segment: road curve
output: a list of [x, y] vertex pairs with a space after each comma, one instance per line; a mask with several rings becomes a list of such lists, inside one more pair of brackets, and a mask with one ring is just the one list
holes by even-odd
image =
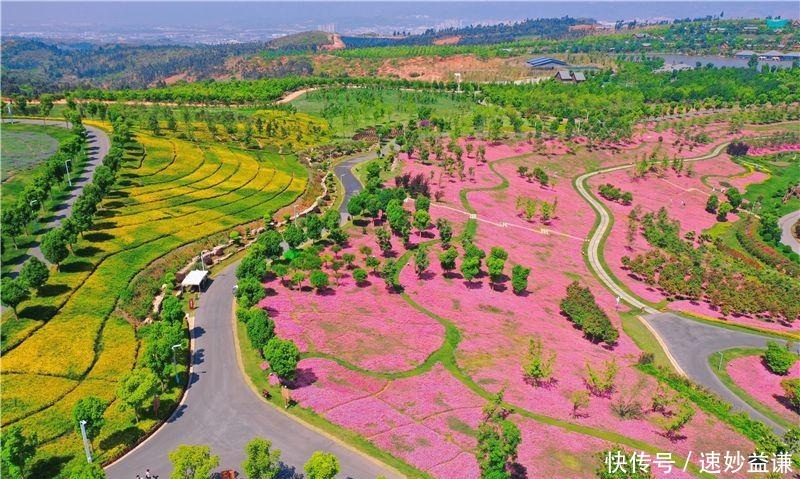
[[125, 456], [107, 467], [106, 471], [108, 479], [130, 479], [139, 474], [143, 476], [147, 467], [155, 475], [165, 479], [171, 474], [172, 468], [167, 454], [181, 444], [201, 444], [210, 446], [213, 454], [220, 455], [220, 470], [235, 469], [241, 473], [245, 444], [255, 437], [264, 437], [282, 452], [281, 458], [287, 466], [285, 477], [291, 477], [291, 468], [302, 473], [302, 467], [314, 451], [322, 450], [334, 453], [342, 464], [340, 477], [371, 478], [381, 475], [392, 478], [401, 477], [394, 471], [314, 430], [262, 400], [249, 386], [240, 369], [234, 344], [232, 288], [236, 281], [234, 264], [224, 269], [201, 296], [191, 331], [192, 343], [191, 380], [183, 402], [169, 420], [143, 443]]
[[[54, 213], [48, 222], [39, 224], [39, 230], [45, 232], [59, 225], [62, 219], [68, 218], [72, 211], [72, 206], [87, 184], [91, 183], [96, 169], [108, 152], [110, 147], [110, 141], [108, 135], [101, 129], [91, 126], [85, 125], [87, 132], [87, 154], [88, 158], [81, 176], [72, 178], [72, 187], [69, 193], [69, 197], [61, 204], [57, 206]], [[32, 255], [49, 265], [44, 258], [38, 242], [34, 242], [34, 246], [28, 250], [28, 255], [23, 257], [25, 260]], [[43, 120], [23, 119], [15, 119], [12, 123], [19, 123], [41, 125]], [[54, 121], [47, 126], [69, 127], [69, 125], [62, 122]], [[21, 269], [23, 262], [19, 262], [12, 271], [17, 272]], [[4, 124], [10, 120], [3, 120]]]
[[794, 226], [800, 219], [800, 210], [798, 210], [782, 217], [778, 220], [778, 224], [782, 231], [781, 242], [789, 246], [796, 253], [800, 254], [800, 243], [794, 235], [792, 231]]
[[371, 151], [357, 155], [334, 166], [334, 172], [340, 180], [345, 190], [343, 200], [339, 207], [339, 210], [341, 223], [345, 223], [349, 217], [347, 210], [347, 205], [351, 197], [358, 193], [364, 187], [352, 171], [352, 168], [361, 163], [375, 159], [386, 154], [393, 145], [391, 141], [377, 151]]
[[[708, 363], [708, 357], [720, 350], [736, 347], [764, 347], [767, 340], [764, 336], [713, 326], [685, 318], [673, 313], [662, 313], [643, 302], [616, 283], [611, 272], [607, 270], [600, 258], [600, 246], [612, 222], [608, 209], [589, 192], [586, 181], [595, 175], [630, 168], [634, 164], [626, 164], [586, 173], [578, 177], [574, 182], [576, 190], [592, 207], [599, 217], [599, 223], [589, 239], [587, 250], [587, 263], [607, 289], [634, 308], [646, 314], [643, 318], [647, 327], [654, 335], [677, 370], [702, 385], [712, 390], [734, 405], [734, 408], [745, 411], [753, 418], [763, 422], [777, 431], [783, 431], [782, 427], [767, 418], [736, 396], [716, 377]], [[684, 161], [701, 161], [718, 156], [729, 143], [722, 143], [707, 154]]]

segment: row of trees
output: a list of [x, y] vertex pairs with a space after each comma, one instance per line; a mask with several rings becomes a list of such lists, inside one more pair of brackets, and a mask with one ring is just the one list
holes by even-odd
[[775, 319], [793, 322], [800, 316], [800, 281], [772, 268], [764, 268], [758, 264], [753, 264], [720, 242], [709, 243], [707, 236], [701, 235], [698, 248], [694, 246], [694, 234], [687, 234], [687, 239], [681, 239], [679, 222], [669, 218], [665, 208], [661, 208], [656, 214], [648, 213], [642, 217], [640, 229], [644, 237], [654, 249], [635, 256], [622, 258], [623, 265], [639, 278], [649, 284], [658, 285], [668, 297], [677, 299], [706, 300], [716, 307], [724, 314], [765, 314]]
[[[99, 204], [115, 182], [117, 172], [121, 165], [124, 152], [123, 147], [129, 140], [131, 134], [124, 123], [116, 123], [112, 141], [112, 148], [95, 171], [93, 182], [85, 187], [73, 205], [71, 216], [62, 221], [61, 225], [50, 230], [41, 237], [40, 248], [44, 258], [58, 268], [69, 255], [72, 247], [78, 240], [78, 236], [92, 227], [93, 217]], [[2, 294], [0, 298], [4, 304], [12, 308], [16, 315], [16, 307], [29, 296], [29, 289], [39, 290], [46, 282], [50, 274], [37, 258], [31, 258], [23, 267], [24, 274], [16, 279], [4, 278], [2, 282]], [[3, 223], [5, 231], [10, 234], [19, 234], [15, 230], [20, 224], [15, 222], [20, 216], [19, 212], [24, 210], [24, 204], [19, 204], [14, 208], [5, 210]], [[48, 172], [53, 172], [49, 168], [36, 178], [48, 178]], [[76, 143], [72, 148], [77, 152], [81, 147]], [[57, 181], [54, 176], [48, 181]], [[6, 228], [6, 220], [11, 227]], [[75, 125], [80, 125], [78, 118]]]
[[67, 175], [67, 163], [72, 161], [72, 168], [85, 161], [85, 147], [86, 131], [81, 122], [79, 117], [72, 116], [72, 135], [61, 143], [54, 154], [37, 168], [37, 172], [13, 205], [4, 205], [1, 219], [3, 232], [17, 248], [17, 238], [24, 232], [29, 232], [29, 225], [36, 219], [39, 211], [45, 213], [45, 204], [50, 197], [55, 187], [63, 182]]

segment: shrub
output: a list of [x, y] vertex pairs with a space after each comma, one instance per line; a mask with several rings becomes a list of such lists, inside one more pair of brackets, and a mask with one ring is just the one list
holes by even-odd
[[546, 350], [540, 338], [538, 336], [530, 339], [528, 351], [523, 366], [523, 370], [525, 379], [537, 387], [551, 380], [557, 352]]
[[781, 381], [781, 385], [786, 395], [787, 400], [792, 407], [800, 412], [800, 378], [794, 378], [792, 379], [785, 379]]
[[767, 344], [767, 350], [762, 356], [767, 367], [773, 374], [786, 375], [798, 358], [790, 349], [791, 345], [782, 346], [778, 343], [774, 341], [769, 341]]
[[620, 189], [608, 183], [598, 186], [599, 195], [610, 201], [616, 201], [621, 203], [625, 205], [629, 205], [633, 202], [633, 197], [632, 193], [628, 192], [624, 192]]
[[247, 335], [252, 347], [261, 351], [266, 347], [268, 343], [274, 336], [274, 322], [268, 316], [267, 312], [260, 308], [253, 308], [248, 311], [248, 318], [246, 322], [246, 329]]
[[523, 293], [527, 289], [528, 283], [528, 277], [530, 273], [531, 269], [524, 267], [520, 265], [514, 265], [512, 268], [512, 288], [515, 294], [519, 294]]
[[588, 361], [585, 365], [586, 369], [585, 382], [591, 393], [597, 396], [608, 396], [613, 390], [615, 386], [615, 379], [619, 369], [615, 357], [610, 360], [604, 362], [602, 371], [594, 369]]
[[567, 295], [560, 303], [561, 310], [583, 331], [587, 338], [594, 342], [604, 342], [610, 345], [615, 344], [619, 337], [619, 333], [603, 310], [597, 305], [594, 297], [589, 289], [582, 286], [576, 281], [567, 286]]
[[353, 271], [352, 275], [357, 284], [363, 284], [367, 277], [367, 273], [364, 269], [358, 268]]

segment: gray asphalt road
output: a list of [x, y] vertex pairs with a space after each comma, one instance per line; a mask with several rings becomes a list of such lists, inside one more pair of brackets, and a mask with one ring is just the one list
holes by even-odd
[[800, 242], [796, 239], [792, 233], [793, 226], [800, 218], [800, 210], [782, 216], [777, 222], [782, 230], [781, 242], [789, 246], [796, 253], [800, 254]]
[[358, 193], [363, 187], [358, 178], [353, 174], [352, 169], [356, 165], [376, 158], [380, 155], [385, 154], [391, 147], [391, 142], [376, 152], [370, 152], [359, 155], [337, 164], [334, 168], [334, 172], [340, 179], [344, 186], [345, 192], [344, 199], [339, 208], [340, 215], [342, 223], [346, 222], [349, 217], [347, 210], [347, 205], [351, 197]]
[[[69, 192], [69, 197], [57, 207], [55, 212], [47, 223], [40, 223], [38, 227], [39, 231], [47, 231], [59, 225], [61, 221], [71, 214], [72, 206], [87, 184], [91, 183], [96, 169], [108, 152], [110, 147], [110, 140], [106, 133], [97, 127], [86, 126], [88, 134], [87, 138], [88, 160], [81, 175], [77, 177], [71, 173], [72, 188]], [[33, 247], [29, 249], [27, 258], [33, 256], [48, 264], [41, 252], [38, 242], [35, 242]], [[42, 120], [18, 119], [13, 123], [21, 123], [42, 125]], [[47, 124], [49, 126], [69, 127], [62, 121], [54, 121]], [[13, 272], [17, 272], [21, 269], [23, 262], [14, 266]]]
[[[611, 272], [607, 271], [599, 257], [599, 250], [602, 239], [610, 225], [610, 215], [606, 207], [589, 193], [585, 181], [597, 174], [629, 168], [633, 165], [622, 165], [580, 175], [575, 184], [578, 193], [593, 207], [600, 219], [600, 224], [589, 240], [587, 251], [589, 267], [595, 271], [599, 278], [610, 291], [632, 307], [646, 313], [645, 319], [676, 368], [698, 383], [708, 388], [733, 404], [736, 409], [747, 412], [752, 418], [763, 422], [777, 431], [783, 431], [782, 427], [767, 418], [732, 393], [715, 375], [708, 364], [708, 357], [721, 350], [736, 347], [764, 347], [767, 341], [765, 337], [755, 334], [746, 333], [713, 326], [686, 318], [672, 313], [660, 313], [620, 287], [614, 280]], [[685, 161], [701, 161], [718, 155], [728, 144], [721, 144], [707, 154]]]
[[716, 359], [715, 352], [737, 347], [749, 347], [764, 348], [769, 339], [764, 336], [717, 327], [684, 318], [672, 313], [659, 313], [645, 316], [645, 319], [669, 346], [670, 351], [681, 367], [690, 378], [715, 392], [733, 405], [735, 410], [745, 411], [753, 418], [766, 424], [779, 433], [784, 429], [754, 409], [729, 390], [714, 373], [709, 362], [709, 355]]
[[233, 286], [236, 280], [234, 274], [236, 265], [231, 265], [219, 274], [200, 299], [192, 331], [193, 347], [191, 381], [184, 402], [166, 424], [141, 445], [105, 469], [109, 479], [133, 479], [137, 473], [143, 476], [146, 468], [163, 479], [168, 478], [172, 470], [167, 454], [181, 444], [210, 444], [213, 453], [221, 456], [220, 470], [235, 469], [241, 472], [245, 443], [255, 437], [265, 437], [282, 451], [282, 461], [301, 474], [303, 465], [315, 450], [332, 451], [339, 459], [343, 470], [338, 477], [373, 478], [379, 475], [394, 478], [401, 477], [396, 473], [298, 422], [264, 401], [251, 389], [240, 372], [237, 360], [232, 328]]

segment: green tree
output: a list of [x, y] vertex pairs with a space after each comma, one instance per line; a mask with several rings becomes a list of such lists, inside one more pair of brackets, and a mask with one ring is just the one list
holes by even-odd
[[414, 214], [414, 226], [420, 234], [427, 229], [430, 222], [430, 215], [427, 210], [417, 210]]
[[26, 469], [28, 464], [35, 454], [38, 443], [37, 437], [34, 435], [26, 437], [23, 433], [21, 426], [18, 425], [4, 426], [0, 432], [0, 443], [2, 443], [2, 455], [0, 455], [0, 475], [4, 478], [17, 478], [24, 479], [26, 475]]
[[257, 241], [258, 243], [263, 245], [267, 257], [274, 259], [279, 257], [283, 253], [283, 249], [281, 245], [283, 239], [280, 233], [276, 230], [270, 229], [260, 235]]
[[783, 375], [787, 374], [794, 364], [798, 359], [797, 355], [791, 351], [791, 344], [783, 346], [775, 341], [767, 341], [767, 350], [763, 353], [763, 357], [765, 364], [770, 371], [775, 374]]
[[295, 249], [306, 240], [303, 230], [298, 227], [295, 223], [290, 223], [286, 228], [283, 233], [283, 238], [286, 243], [293, 249]]
[[719, 199], [716, 194], [712, 194], [708, 199], [706, 203], [705, 210], [710, 213], [715, 214], [719, 206]]
[[147, 326], [144, 331], [146, 339], [143, 356], [143, 364], [158, 377], [162, 390], [166, 387], [170, 380], [178, 373], [180, 366], [174, 364], [172, 359], [176, 357], [177, 352], [171, 348], [175, 345], [180, 345], [182, 350], [186, 350], [188, 345], [182, 321], [165, 321], [161, 320]]
[[14, 313], [15, 317], [17, 317], [17, 306], [29, 296], [28, 290], [21, 280], [4, 277], [0, 283], [0, 300], [5, 305], [11, 307]]
[[476, 257], [465, 257], [461, 264], [460, 270], [464, 279], [470, 282], [480, 273], [480, 260]]
[[538, 387], [544, 383], [549, 382], [552, 378], [556, 357], [556, 352], [548, 350], [545, 348], [539, 336], [535, 336], [529, 340], [529, 345], [523, 366], [524, 375], [527, 381]]
[[415, 210], [418, 211], [422, 210], [429, 211], [430, 207], [430, 200], [427, 196], [421, 195], [415, 199]]
[[354, 280], [355, 280], [356, 284], [363, 284], [365, 280], [366, 280], [368, 275], [366, 271], [364, 269], [358, 268], [353, 271], [352, 275]]
[[68, 477], [71, 479], [104, 479], [107, 477], [101, 465], [97, 463], [88, 463], [82, 462], [69, 471]]
[[236, 295], [240, 305], [246, 308], [249, 308], [255, 305], [266, 296], [266, 291], [264, 287], [258, 279], [250, 277], [239, 280]]
[[242, 279], [248, 277], [254, 278], [261, 281], [265, 276], [267, 271], [266, 263], [263, 255], [250, 253], [245, 256], [237, 267], [235, 274], [238, 279]]
[[[785, 379], [781, 381], [781, 386], [785, 393], [786, 398], [789, 403], [796, 411], [800, 412], [800, 378], [796, 378], [792, 379]], [[800, 452], [800, 448], [799, 450], [794, 452]]]
[[274, 336], [274, 321], [268, 315], [266, 310], [259, 308], [250, 308], [246, 328], [247, 335], [252, 347], [262, 352], [269, 342]]
[[81, 434], [79, 421], [86, 421], [85, 427], [86, 433], [89, 439], [94, 439], [100, 431], [104, 423], [103, 415], [109, 404], [96, 396], [87, 396], [77, 401], [72, 410], [72, 417], [75, 424], [75, 429], [76, 433]]
[[368, 256], [365, 260], [365, 265], [369, 268], [375, 273], [380, 265], [380, 260], [377, 258], [373, 256]]
[[173, 466], [173, 471], [169, 479], [210, 479], [212, 471], [219, 466], [219, 456], [211, 454], [210, 446], [192, 445], [180, 445], [178, 448], [169, 453], [169, 458]]
[[430, 265], [430, 261], [428, 253], [427, 248], [420, 246], [415, 253], [414, 258], [415, 270], [416, 274], [420, 277], [425, 273]]
[[318, 269], [311, 272], [309, 276], [309, 280], [311, 284], [318, 292], [326, 289], [329, 285], [329, 278], [328, 274]]
[[314, 240], [318, 240], [321, 238], [324, 225], [320, 219], [317, 215], [310, 215], [306, 217], [305, 225], [305, 229], [306, 235], [309, 239]]
[[394, 290], [398, 289], [400, 285], [398, 279], [398, 273], [399, 269], [396, 261], [392, 259], [387, 259], [383, 266], [381, 270], [381, 276], [384, 280], [387, 287]]
[[387, 229], [383, 228], [376, 228], [375, 233], [377, 242], [380, 248], [384, 253], [388, 253], [392, 250], [391, 237], [391, 233]]
[[297, 365], [300, 359], [300, 354], [298, 348], [292, 340], [282, 340], [277, 337], [273, 337], [267, 344], [265, 352], [265, 357], [274, 373], [283, 380], [290, 380], [294, 379], [296, 373]]
[[161, 309], [160, 316], [163, 321], [179, 323], [181, 324], [186, 315], [183, 302], [175, 296], [170, 294], [165, 297], [161, 304]]
[[441, 241], [442, 246], [445, 250], [449, 247], [453, 232], [451, 223], [447, 219], [443, 218], [439, 218], [436, 222], [436, 225]]
[[51, 263], [56, 264], [56, 270], [58, 270], [60, 263], [64, 261], [69, 255], [69, 251], [67, 247], [67, 242], [65, 236], [60, 228], [55, 228], [43, 235], [40, 245], [40, 248], [44, 257]]
[[732, 208], [735, 210], [740, 206], [743, 198], [740, 191], [735, 187], [730, 187], [725, 191], [725, 195]]
[[512, 288], [515, 294], [521, 294], [527, 289], [528, 285], [528, 277], [530, 273], [531, 269], [524, 267], [520, 265], [514, 265], [512, 268]]
[[271, 441], [261, 438], [254, 438], [246, 444], [245, 449], [246, 458], [242, 465], [242, 469], [248, 479], [273, 479], [281, 472], [280, 450], [272, 447]]
[[125, 406], [133, 410], [137, 423], [139, 419], [139, 410], [145, 406], [159, 390], [159, 379], [149, 370], [141, 368], [139, 369], [134, 369], [122, 378], [118, 385], [117, 396]]
[[456, 260], [458, 256], [458, 253], [456, 249], [451, 246], [440, 253], [439, 256], [440, 265], [444, 271], [449, 272], [456, 268]]
[[721, 222], [727, 221], [727, 214], [731, 212], [733, 208], [731, 204], [727, 202], [723, 202], [719, 207], [717, 213], [717, 220]]
[[511, 478], [510, 469], [510, 464], [516, 462], [518, 447], [521, 442], [521, 434], [519, 428], [512, 422], [504, 417], [497, 408], [490, 408], [483, 421], [478, 427], [476, 456], [481, 473], [481, 478], [488, 479], [507, 479]]
[[592, 394], [599, 396], [608, 396], [613, 390], [615, 386], [615, 381], [619, 368], [615, 358], [604, 362], [602, 370], [593, 368], [588, 361], [585, 363], [586, 373], [585, 382]]
[[309, 479], [332, 479], [340, 472], [340, 465], [336, 456], [330, 453], [319, 451], [315, 451], [303, 467]]
[[572, 405], [572, 417], [578, 417], [580, 413], [580, 409], [585, 409], [589, 407], [590, 401], [590, 397], [588, 392], [584, 390], [578, 390], [571, 393], [569, 398]]

